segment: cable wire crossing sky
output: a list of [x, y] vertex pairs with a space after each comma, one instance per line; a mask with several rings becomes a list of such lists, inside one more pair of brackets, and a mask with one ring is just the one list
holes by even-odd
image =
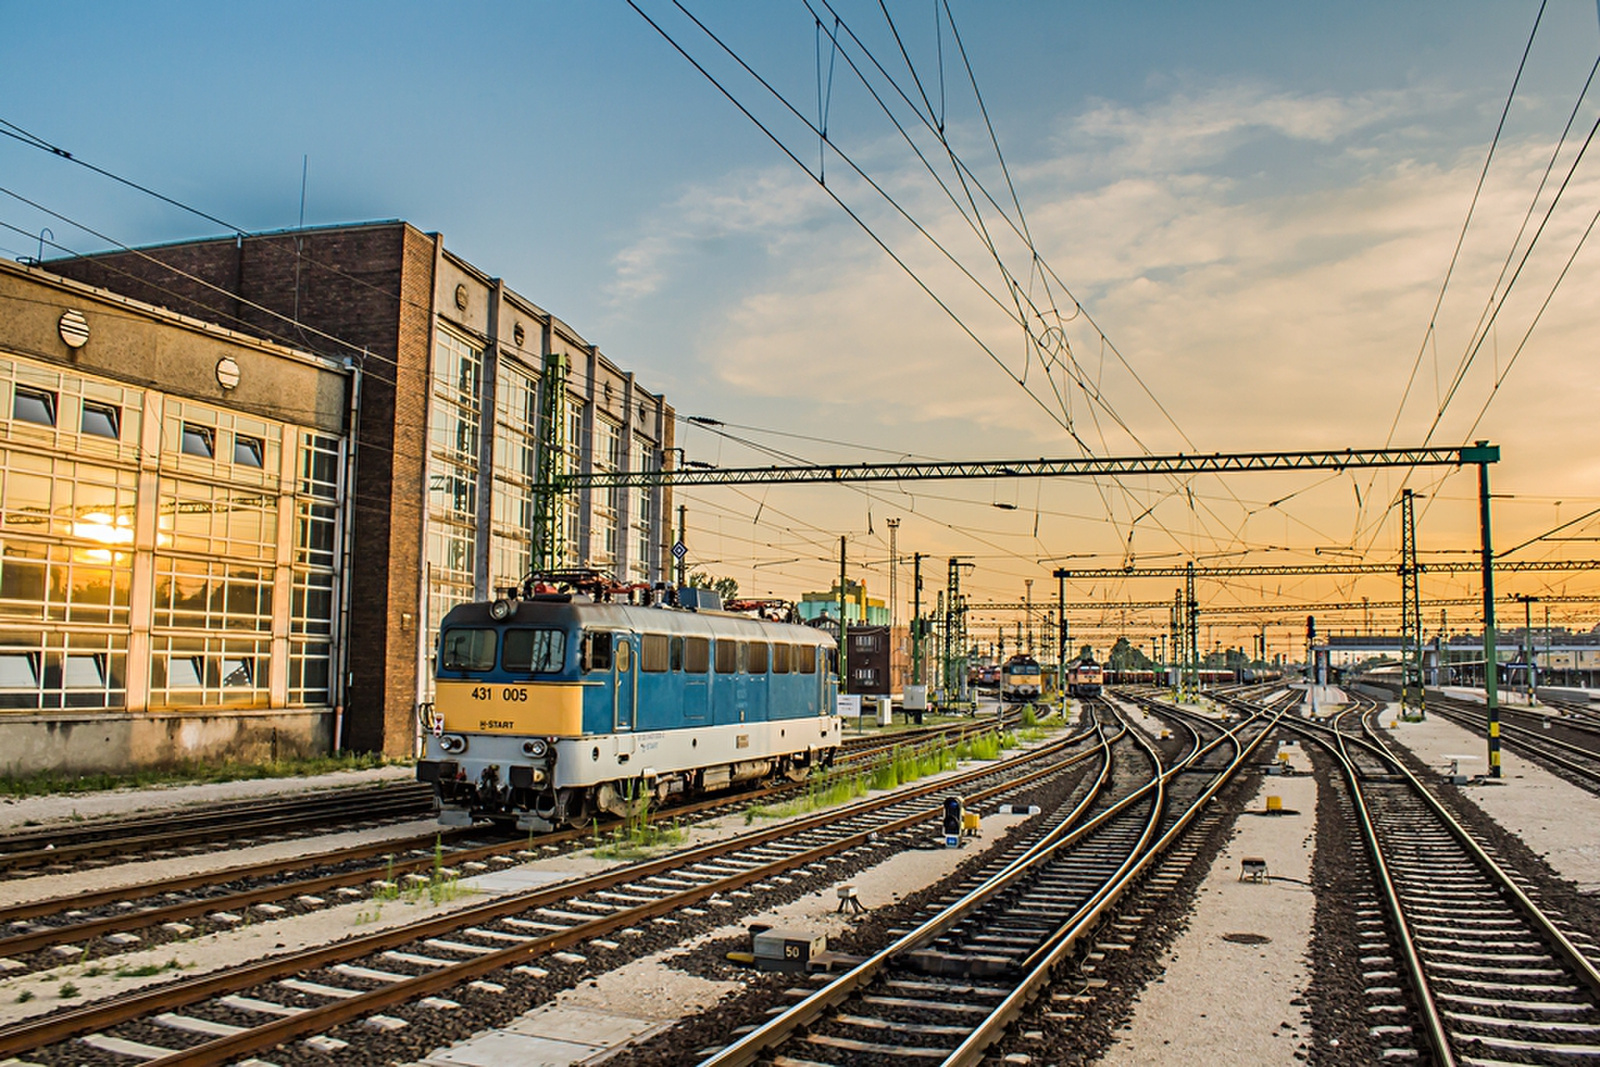
[[[1600, 533], [1594, 450], [1597, 168], [1600, 8], [1529, 3], [1118, 5], [621, 0], [607, 4], [222, 6], [183, 2], [77, 11], [1, 0], [12, 71], [0, 132], [0, 254], [22, 259], [339, 222], [404, 218], [547, 308], [669, 397], [685, 459], [722, 468], [1463, 446], [1497, 443], [1495, 533], [1529, 559], [1579, 558]], [[1285, 565], [1343, 552], [1397, 558], [1401, 489], [1416, 490], [1420, 554], [1455, 559], [1476, 545], [1475, 484], [1444, 467], [1255, 473], [1110, 472], [1084, 481], [996, 476], [952, 482], [684, 487], [690, 561], [757, 594], [795, 595], [836, 581], [840, 533], [876, 596], [889, 591], [887, 517], [904, 552], [972, 556], [968, 595], [1008, 603], [1068, 555], [1109, 567], [1190, 559]], [[1217, 605], [1395, 596], [1379, 577], [1302, 576], [1219, 581], [1207, 594]], [[1077, 599], [1160, 599], [1170, 588], [1132, 580], [1074, 584]], [[1518, 593], [1593, 594], [1591, 575], [1554, 571], [1519, 577]], [[1471, 576], [1439, 575], [1428, 596], [1470, 596]]]

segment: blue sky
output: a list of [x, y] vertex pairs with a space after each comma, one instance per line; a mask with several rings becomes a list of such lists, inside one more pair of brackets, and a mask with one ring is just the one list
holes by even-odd
[[[8, 76], [0, 116], [107, 168], [252, 231], [296, 225], [305, 155], [307, 224], [404, 217], [563, 318], [687, 413], [884, 451], [762, 435], [762, 441], [817, 460], [905, 453], [955, 458], [1074, 454], [1067, 422], [1095, 452], [1367, 447], [1385, 444], [1414, 358], [1425, 355], [1393, 443], [1419, 442], [1484, 306], [1556, 138], [1600, 47], [1594, 4], [1550, 3], [1431, 343], [1422, 348], [1430, 312], [1535, 13], [1536, 3], [950, 4], [1038, 251], [1139, 375], [1136, 381], [1080, 316], [1062, 325], [1082, 372], [1108, 399], [1098, 411], [1078, 391], [1056, 409], [1020, 330], [833, 157], [828, 183], [996, 353], [987, 356], [817, 186], [621, 0], [558, 4], [43, 4], [0, 0]], [[940, 485], [874, 495], [806, 490], [691, 495], [696, 556], [755, 590], [793, 594], [828, 581], [827, 544], [844, 531], [867, 561], [884, 557], [885, 517], [902, 515], [901, 548], [980, 556], [971, 588], [983, 597], [1018, 598], [1026, 576], [1048, 585], [1046, 556], [1092, 552], [1106, 562], [1223, 555], [1287, 563], [1332, 547], [1394, 551], [1396, 477], [1197, 482], [1192, 497], [1174, 485]], [[1585, 246], [1476, 431], [1471, 423], [1600, 200], [1586, 160], [1436, 434], [1439, 444], [1485, 435], [1505, 445], [1498, 540], [1508, 545], [1595, 507], [1595, 249]], [[994, 262], [838, 58], [828, 101], [829, 137], [996, 292]], [[218, 228], [18, 143], [0, 138], [0, 185], [128, 245], [210, 235]], [[819, 118], [816, 21], [803, 2], [685, 4], [813, 121]], [[954, 147], [998, 200], [1006, 189], [947, 25], [921, 0], [887, 6]], [[1469, 483], [1426, 476], [1425, 547], [1455, 551], [1477, 543]], [[878, 5], [840, 0], [833, 8], [911, 93], [906, 67]], [[105, 242], [0, 195], [0, 223], [85, 251]], [[820, 146], [745, 77], [729, 86], [814, 169]], [[720, 77], [731, 67], [669, 2], [638, 3]], [[1246, 585], [1214, 590], [1217, 601], [1368, 594], [1368, 585]], [[690, 454], [727, 464], [750, 458], [732, 442], [688, 429]], [[1074, 595], [1166, 597], [1169, 583], [1075, 589]], [[1021, 244], [997, 241], [1037, 302]], [[32, 255], [37, 241], [6, 229], [0, 255]], [[1580, 591], [1581, 582], [1556, 576], [1527, 592]], [[997, 362], [1048, 398], [1036, 405]], [[1577, 118], [1580, 140], [1597, 113], [1587, 102]]]

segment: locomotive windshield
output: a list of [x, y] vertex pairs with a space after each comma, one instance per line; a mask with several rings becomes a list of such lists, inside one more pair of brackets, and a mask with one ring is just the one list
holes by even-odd
[[445, 632], [441, 638], [440, 661], [442, 669], [457, 671], [487, 671], [494, 667], [496, 648], [496, 632], [492, 629], [457, 628]]
[[557, 673], [564, 669], [566, 637], [565, 631], [551, 629], [513, 629], [506, 631], [504, 638], [503, 666], [508, 672]]

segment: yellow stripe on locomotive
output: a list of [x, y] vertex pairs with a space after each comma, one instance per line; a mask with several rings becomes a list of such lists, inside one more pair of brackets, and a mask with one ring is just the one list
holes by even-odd
[[578, 737], [583, 735], [583, 682], [529, 682], [453, 681], [440, 679], [436, 684], [435, 712], [443, 718], [443, 732], [560, 737]]

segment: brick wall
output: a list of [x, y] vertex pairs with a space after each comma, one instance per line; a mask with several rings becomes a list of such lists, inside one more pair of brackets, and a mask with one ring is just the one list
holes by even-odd
[[425, 425], [434, 262], [434, 239], [401, 222], [213, 240], [47, 263], [50, 271], [223, 326], [338, 359], [365, 351], [356, 485], [349, 656], [351, 677], [344, 723], [344, 745], [352, 750], [411, 754], [419, 642], [417, 613], [424, 490]]

